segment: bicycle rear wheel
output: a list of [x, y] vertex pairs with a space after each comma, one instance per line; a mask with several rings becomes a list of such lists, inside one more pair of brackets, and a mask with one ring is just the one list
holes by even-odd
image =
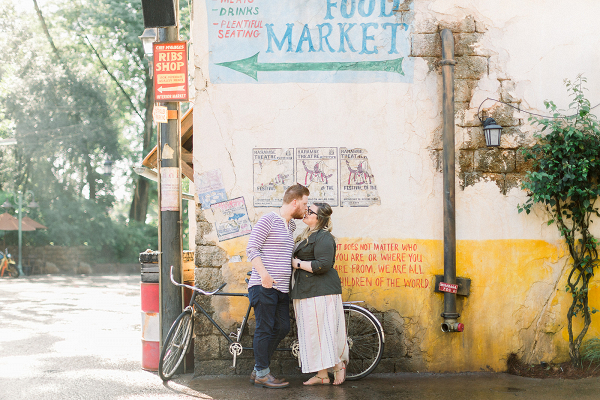
[[171, 327], [163, 346], [160, 357], [159, 364], [159, 375], [163, 381], [167, 381], [174, 375], [185, 356], [192, 336], [193, 329], [192, 310], [187, 308], [182, 314], [180, 314]]
[[347, 337], [349, 348], [349, 361], [346, 371], [346, 380], [357, 380], [366, 376], [374, 370], [380, 361], [383, 353], [384, 343], [382, 330], [376, 318], [367, 310], [361, 307], [351, 304], [345, 304], [344, 309]]

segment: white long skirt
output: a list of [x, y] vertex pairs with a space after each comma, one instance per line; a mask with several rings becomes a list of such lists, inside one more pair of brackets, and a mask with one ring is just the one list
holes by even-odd
[[303, 374], [331, 368], [343, 361], [349, 362], [349, 352], [346, 334], [342, 298], [340, 294], [322, 296], [304, 299], [294, 299], [293, 303], [298, 331], [300, 361]]

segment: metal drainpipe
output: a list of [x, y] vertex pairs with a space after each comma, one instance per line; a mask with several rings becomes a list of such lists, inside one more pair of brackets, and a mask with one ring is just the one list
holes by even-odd
[[[454, 58], [454, 41], [452, 32], [444, 28], [440, 33], [442, 45], [442, 58], [441, 62], [443, 83], [443, 209], [444, 229], [444, 283], [456, 284], [456, 241], [455, 208], [455, 128], [454, 105], [454, 66], [456, 62]], [[443, 332], [453, 332], [462, 331], [463, 325], [457, 322], [457, 318], [461, 316], [456, 311], [456, 294], [444, 292], [444, 311], [441, 316], [445, 319], [441, 327]]]

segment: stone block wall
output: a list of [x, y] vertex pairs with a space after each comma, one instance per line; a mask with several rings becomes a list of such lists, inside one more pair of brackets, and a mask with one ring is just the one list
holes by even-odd
[[[126, 274], [139, 273], [140, 268], [138, 263], [132, 263], [128, 264], [120, 263], [97, 263], [98, 252], [93, 248], [86, 246], [40, 246], [38, 247], [22, 246], [22, 255], [23, 259], [22, 264], [26, 270], [33, 274], [61, 273], [66, 274], [80, 273], [85, 274]], [[7, 248], [16, 262], [18, 258], [18, 247], [12, 246]]]
[[[482, 180], [490, 180], [496, 183], [501, 193], [505, 194], [511, 189], [519, 186], [526, 172], [531, 169], [531, 162], [526, 162], [519, 149], [533, 145], [533, 138], [523, 133], [521, 129], [524, 123], [514, 108], [491, 101], [485, 102], [481, 118], [493, 117], [503, 129], [500, 146], [496, 148], [486, 146], [481, 122], [470, 104], [474, 90], [478, 85], [479, 80], [489, 73], [489, 55], [477, 44], [485, 34], [485, 26], [470, 16], [462, 21], [450, 24], [430, 21], [416, 26], [411, 45], [411, 56], [425, 59], [428, 63], [431, 71], [441, 75], [441, 41], [439, 33], [442, 29], [450, 29], [453, 33], [455, 45], [455, 110], [456, 164], [460, 184], [463, 189]], [[518, 108], [521, 102], [511, 95], [515, 85], [510, 79], [498, 78], [500, 90], [499, 100]], [[442, 171], [442, 126], [433, 133], [431, 146], [433, 163], [438, 171]], [[485, 107], [492, 107], [492, 112], [488, 114]]]

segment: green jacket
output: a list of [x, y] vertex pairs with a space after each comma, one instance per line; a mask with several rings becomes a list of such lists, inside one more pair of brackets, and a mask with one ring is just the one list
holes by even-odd
[[291, 299], [301, 299], [334, 294], [342, 294], [341, 282], [337, 272], [334, 268], [336, 250], [336, 246], [334, 238], [332, 234], [324, 230], [320, 230], [310, 236], [299, 244], [294, 252], [294, 257], [304, 261], [311, 261], [312, 273], [302, 270], [294, 270], [293, 274], [293, 278], [295, 282], [290, 292]]

